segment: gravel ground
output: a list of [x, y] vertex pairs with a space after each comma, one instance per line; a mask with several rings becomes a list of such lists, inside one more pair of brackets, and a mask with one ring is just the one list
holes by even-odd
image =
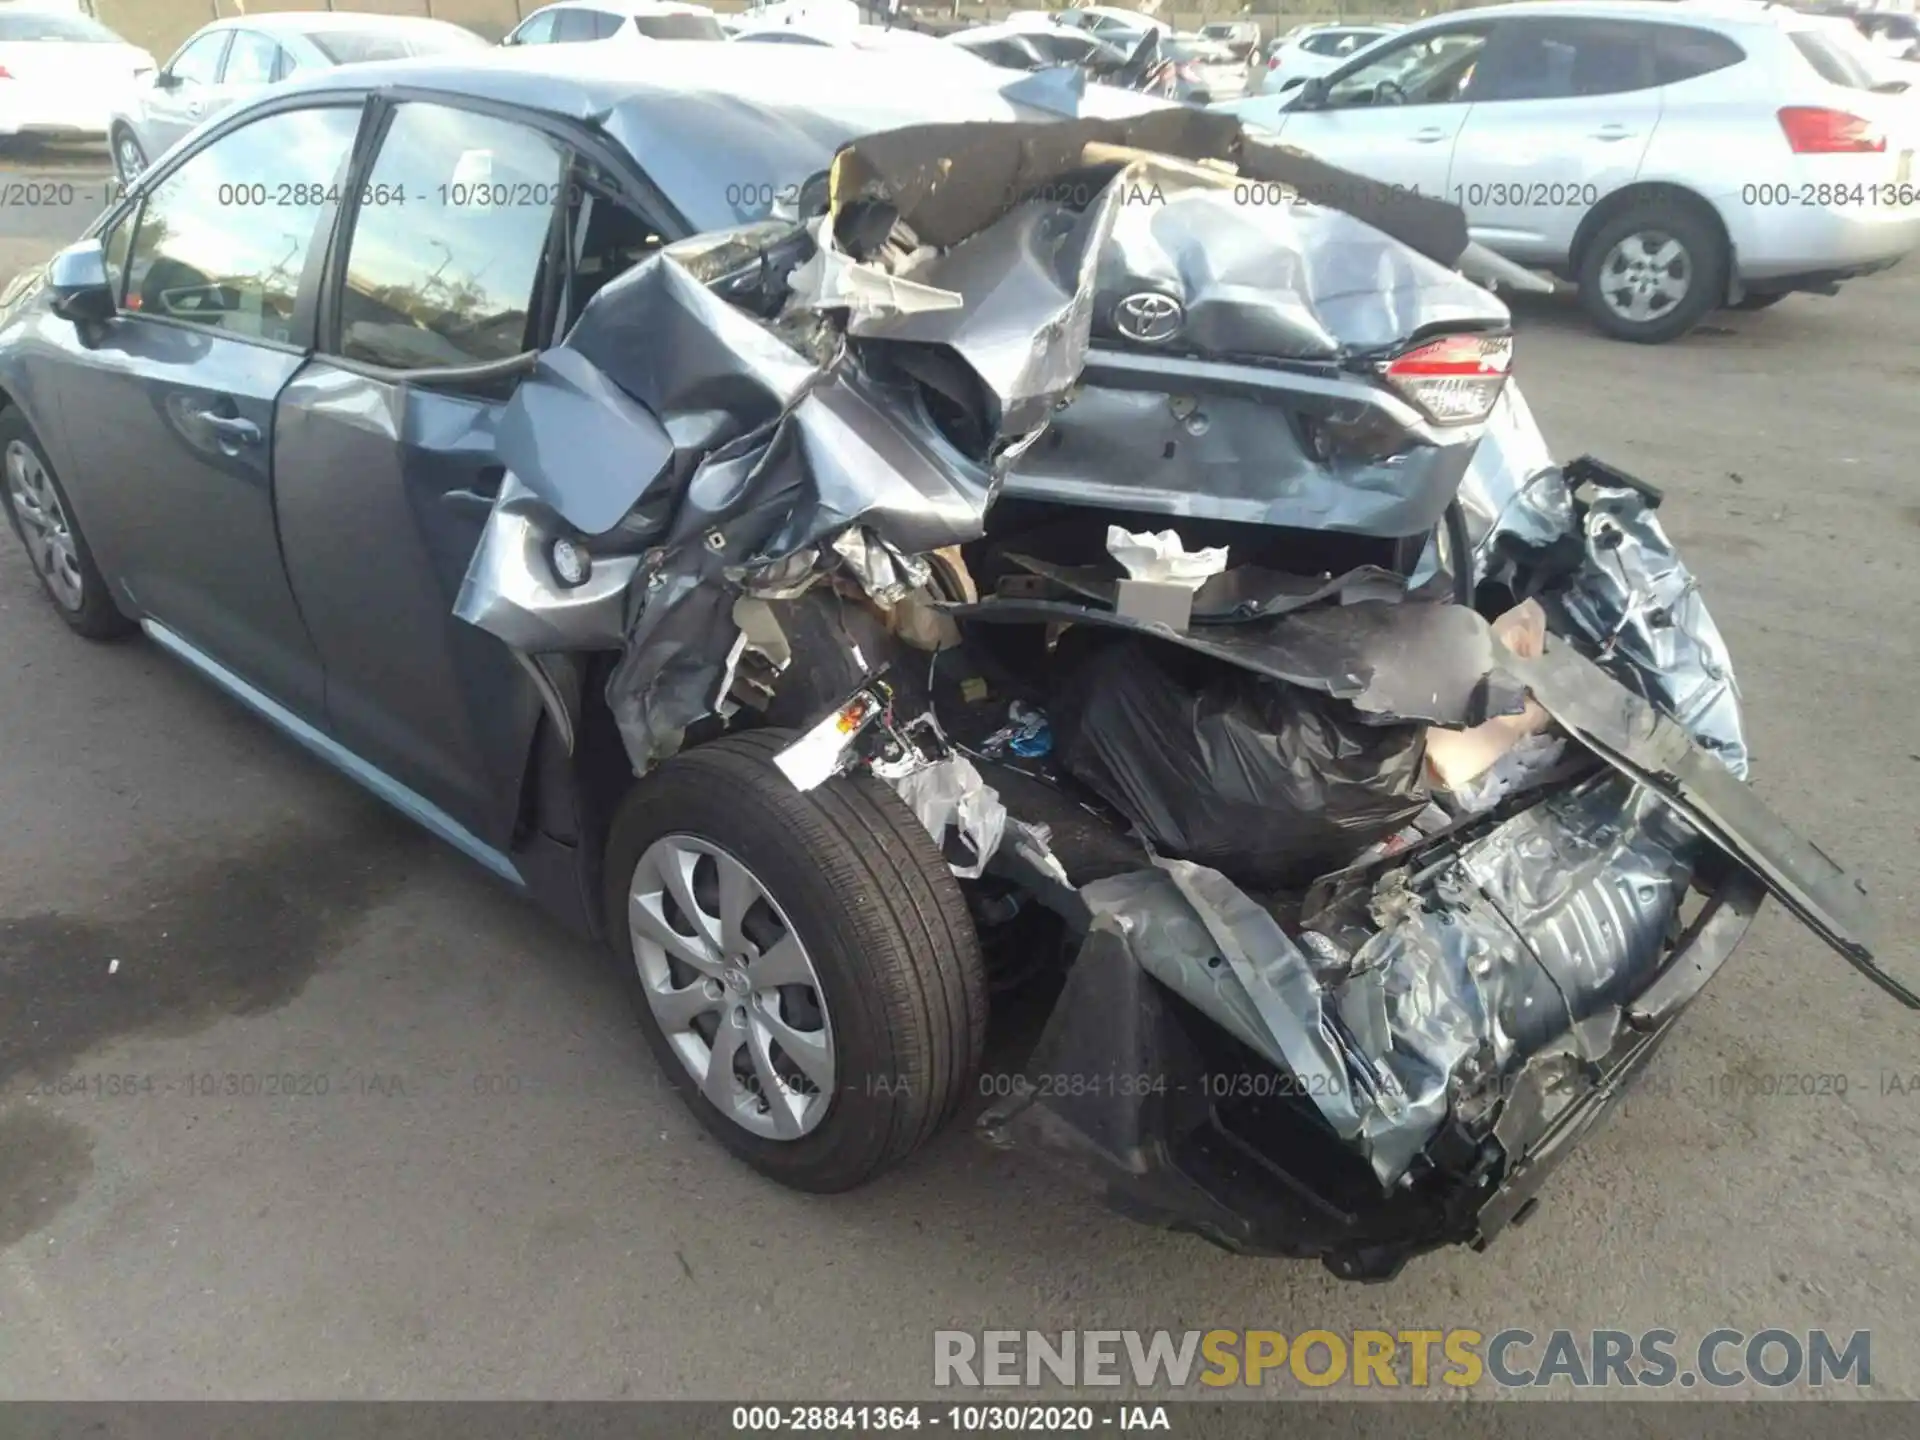
[[[1343, 1286], [1312, 1265], [1252, 1262], [1126, 1223], [1057, 1188], [1037, 1166], [950, 1132], [906, 1169], [853, 1196], [811, 1199], [763, 1184], [704, 1137], [652, 1068], [600, 958], [142, 642], [95, 648], [66, 634], [10, 540], [0, 552], [0, 1316], [0, 1395], [19, 1397], [873, 1397], [927, 1392], [934, 1328], [1503, 1326], [1709, 1329], [1818, 1326], [1872, 1330], [1874, 1394], [1920, 1398], [1919, 1099], [1885, 1079], [1920, 1069], [1913, 1021], [1772, 907], [1620, 1116], [1557, 1176], [1535, 1218], [1484, 1255], [1450, 1252], [1417, 1262], [1389, 1289]], [[1562, 456], [1590, 451], [1668, 487], [1667, 519], [1700, 575], [1741, 668], [1760, 790], [1877, 892], [1888, 962], [1915, 975], [1914, 786], [1920, 785], [1919, 492], [1913, 477], [1920, 269], [1723, 321], [1673, 346], [1640, 349], [1596, 339], [1565, 302], [1521, 307], [1517, 371]], [[82, 207], [0, 215], [0, 271], [44, 253], [85, 219]], [[276, 1099], [201, 1093], [189, 1076], [325, 1076], [328, 1094]], [[151, 1076], [136, 1094], [32, 1098], [32, 1077]], [[1769, 1076], [1845, 1075], [1845, 1095], [1764, 1096]]]

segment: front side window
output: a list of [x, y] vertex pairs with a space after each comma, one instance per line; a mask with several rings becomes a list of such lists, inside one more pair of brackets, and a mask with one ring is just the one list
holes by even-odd
[[339, 353], [345, 358], [394, 370], [470, 366], [510, 358], [527, 349], [535, 286], [557, 204], [563, 202], [565, 155], [555, 142], [526, 125], [433, 104], [409, 102], [398, 107], [366, 185], [347, 252], [345, 286], [339, 304]]
[[551, 43], [558, 11], [548, 10], [534, 15], [512, 34], [512, 43], [518, 45]]
[[329, 199], [336, 198], [358, 125], [358, 107], [330, 106], [279, 112], [249, 123], [196, 152], [155, 186], [142, 205], [127, 261], [126, 311], [198, 324], [237, 337], [291, 343], [295, 298], [318, 221]]
[[1450, 103], [1462, 100], [1479, 58], [1487, 43], [1491, 29], [1484, 27], [1411, 37], [1385, 46], [1331, 83], [1326, 104], [1339, 107]]
[[221, 58], [229, 37], [229, 32], [223, 30], [200, 36], [191, 41], [176, 55], [167, 68], [168, 74], [183, 85], [212, 85], [216, 80]]
[[227, 85], [256, 86], [269, 83], [273, 79], [278, 50], [276, 43], [255, 31], [235, 31], [222, 72], [222, 82]]

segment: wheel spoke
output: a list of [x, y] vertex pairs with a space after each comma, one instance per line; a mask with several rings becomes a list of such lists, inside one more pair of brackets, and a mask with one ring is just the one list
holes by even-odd
[[804, 950], [796, 936], [789, 930], [783, 937], [748, 965], [749, 981], [756, 990], [768, 990], [783, 985], [798, 985], [815, 986], [817, 982]]
[[657, 988], [648, 984], [648, 998], [655, 1015], [665, 1030], [688, 1030], [695, 1018], [720, 1009], [721, 1001], [709, 995], [705, 989], [707, 982], [703, 979], [685, 987], [671, 988]]
[[720, 969], [717, 956], [699, 939], [686, 936], [673, 928], [664, 914], [662, 893], [636, 893], [630, 895], [629, 912], [630, 926], [636, 938], [644, 938], [705, 975], [717, 977]]
[[729, 1015], [723, 1014], [714, 1036], [707, 1071], [702, 1083], [702, 1093], [725, 1113], [732, 1114], [737, 1107], [733, 1069], [734, 1058], [746, 1037], [745, 1030], [733, 1024]]
[[1685, 254], [1683, 248], [1676, 239], [1668, 238], [1651, 253], [1650, 262], [1657, 269], [1668, 269]]
[[717, 959], [721, 953], [718, 921], [703, 910], [694, 896], [693, 877], [701, 854], [684, 847], [669, 846], [659, 860], [659, 872], [684, 921], [693, 926], [708, 952]]
[[800, 1132], [799, 1120], [795, 1112], [795, 1095], [774, 1067], [768, 1048], [768, 1035], [763, 1025], [754, 1025], [749, 1043], [750, 1055], [760, 1091], [766, 1102], [767, 1114], [779, 1139], [795, 1138]]
[[761, 896], [760, 888], [742, 864], [727, 856], [721, 855], [713, 857], [717, 868], [719, 891], [718, 941], [722, 955], [732, 956], [750, 952], [750, 943], [745, 935], [743, 922], [747, 911]]
[[797, 1030], [776, 1014], [772, 1006], [764, 1004], [758, 1008], [758, 1017], [767, 1037], [779, 1044], [782, 1050], [809, 1080], [824, 1094], [831, 1092], [834, 1080], [832, 1050], [826, 1030], [806, 1031]]

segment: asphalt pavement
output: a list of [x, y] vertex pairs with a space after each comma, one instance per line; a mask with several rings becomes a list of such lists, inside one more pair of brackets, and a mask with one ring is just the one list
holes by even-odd
[[[1772, 906], [1613, 1122], [1555, 1177], [1536, 1216], [1486, 1252], [1428, 1256], [1386, 1288], [1343, 1285], [1314, 1265], [1241, 1259], [1113, 1217], [1029, 1161], [952, 1130], [898, 1173], [847, 1197], [807, 1198], [762, 1182], [708, 1140], [652, 1066], [603, 959], [140, 640], [102, 648], [72, 638], [46, 604], [17, 545], [0, 539], [0, 1397], [885, 1397], [927, 1393], [935, 1328], [1504, 1327], [1871, 1330], [1875, 1396], [1920, 1396], [1920, 1026]], [[1559, 454], [1591, 452], [1668, 488], [1664, 517], [1699, 576], [1739, 665], [1761, 793], [1876, 892], [1888, 964], [1916, 975], [1915, 791], [1920, 791], [1920, 487], [1915, 478], [1920, 266], [1755, 314], [1728, 315], [1676, 345], [1637, 348], [1596, 338], [1566, 301], [1521, 306], [1515, 369]], [[93, 204], [0, 210], [0, 270], [29, 262], [79, 231]]]

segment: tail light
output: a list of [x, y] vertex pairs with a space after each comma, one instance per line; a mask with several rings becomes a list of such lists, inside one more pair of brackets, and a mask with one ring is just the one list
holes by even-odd
[[1876, 153], [1886, 151], [1886, 137], [1872, 122], [1844, 111], [1824, 107], [1790, 106], [1778, 110], [1778, 120], [1792, 150], [1796, 154]]
[[1382, 376], [1395, 390], [1441, 425], [1481, 422], [1491, 413], [1509, 372], [1512, 344], [1511, 335], [1450, 335], [1407, 351], [1381, 367]]
[[0, 64], [0, 80], [10, 80], [16, 78], [12, 75], [11, 71], [4, 66]]

